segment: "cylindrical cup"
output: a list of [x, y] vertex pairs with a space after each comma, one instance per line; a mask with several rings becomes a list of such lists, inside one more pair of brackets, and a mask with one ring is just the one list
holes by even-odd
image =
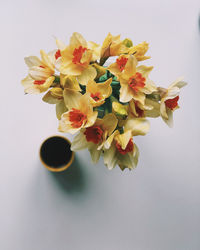
[[66, 138], [61, 136], [55, 135], [57, 136], [52, 136], [46, 139], [41, 145], [39, 153], [41, 162], [47, 169], [53, 172], [60, 172], [66, 170], [72, 163], [74, 159], [74, 152], [70, 150], [71, 142]]

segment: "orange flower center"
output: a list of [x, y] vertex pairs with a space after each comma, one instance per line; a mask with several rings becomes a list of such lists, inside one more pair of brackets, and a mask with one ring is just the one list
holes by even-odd
[[134, 76], [130, 77], [129, 81], [128, 82], [130, 87], [136, 92], [138, 92], [139, 88], [143, 88], [145, 85], [145, 80], [146, 80], [142, 75], [141, 73], [137, 72], [136, 73]]
[[124, 57], [120, 57], [122, 58], [118, 58], [116, 61], [118, 67], [121, 72], [123, 71], [128, 60], [128, 58]]
[[100, 126], [95, 126], [94, 124], [94, 126], [87, 128], [86, 129], [84, 133], [86, 137], [87, 141], [92, 142], [95, 144], [97, 144], [102, 141], [103, 131]]
[[100, 97], [101, 93], [100, 92], [96, 92], [94, 95], [92, 92], [90, 96], [96, 101], [99, 101], [101, 99], [101, 95]]
[[36, 85], [40, 85], [44, 84], [45, 80], [42, 80], [38, 81], [40, 80], [35, 80], [34, 83]]
[[138, 101], [134, 101], [135, 105], [135, 109], [137, 114], [138, 114], [138, 117], [143, 117], [144, 115], [144, 110], [140, 109], [138, 105]]
[[75, 48], [73, 53], [73, 57], [72, 62], [75, 64], [81, 64], [80, 60], [81, 60], [84, 53], [87, 49], [88, 48], [84, 48], [81, 46], [78, 47], [80, 48]]
[[165, 103], [168, 108], [172, 110], [176, 108], [178, 105], [179, 96], [174, 97], [176, 98], [166, 100]]
[[123, 155], [128, 154], [126, 153], [132, 152], [134, 148], [134, 144], [132, 139], [130, 139], [125, 149], [122, 149], [121, 145], [117, 142], [116, 143], [116, 147], [119, 153]]
[[59, 49], [58, 49], [55, 54], [55, 59], [57, 60], [60, 56], [61, 58], [61, 53]]
[[69, 119], [73, 128], [77, 128], [81, 127], [84, 121], [86, 120], [87, 116], [81, 112], [81, 111], [74, 108], [71, 109], [73, 110], [69, 112]]
[[42, 65], [38, 66], [41, 68], [46, 68]]

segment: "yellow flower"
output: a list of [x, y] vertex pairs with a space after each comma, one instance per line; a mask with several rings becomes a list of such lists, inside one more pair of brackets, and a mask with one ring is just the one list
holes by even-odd
[[71, 148], [73, 151], [76, 151], [87, 148], [90, 151], [91, 157], [94, 163], [97, 163], [102, 152], [102, 148], [104, 144], [107, 137], [108, 136], [112, 134], [117, 125], [117, 120], [115, 116], [115, 115], [110, 113], [110, 114], [105, 115], [102, 120], [98, 118], [94, 124], [90, 127], [81, 130], [79, 134], [75, 136], [75, 137], [72, 143]]
[[108, 168], [110, 170], [112, 169], [118, 164], [121, 169], [123, 170], [126, 168], [132, 169], [136, 167], [138, 161], [139, 151], [136, 145], [133, 141], [131, 131], [127, 131], [122, 134], [121, 135], [117, 129], [109, 138], [110, 142], [111, 143], [109, 148], [104, 150], [104, 163]]
[[105, 99], [109, 97], [111, 95], [112, 91], [112, 87], [110, 85], [112, 81], [112, 78], [111, 78], [106, 81], [102, 83], [97, 83], [94, 81], [89, 81], [86, 87], [86, 93], [88, 93], [90, 97], [90, 101], [93, 107], [96, 107], [102, 105], [105, 101]]
[[26, 63], [29, 68], [29, 75], [21, 81], [21, 82], [25, 89], [25, 93], [39, 93], [47, 91], [48, 89], [52, 84], [55, 78], [54, 75], [53, 77], [55, 71], [54, 70], [55, 66], [53, 65], [54, 60], [51, 54], [47, 54], [42, 50], [40, 51], [41, 57], [41, 61], [38, 57], [34, 56], [26, 57], [25, 60]]
[[182, 78], [179, 78], [171, 84], [168, 88], [169, 89], [159, 88], [158, 89], [158, 90], [161, 96], [160, 107], [160, 112], [162, 119], [166, 122], [168, 126], [172, 127], [173, 125], [173, 111], [174, 111], [179, 108], [178, 103], [179, 98], [180, 88], [184, 87], [187, 83], [182, 80]]
[[128, 49], [120, 38], [120, 35], [114, 36], [110, 35], [112, 34], [110, 32], [105, 39], [102, 46], [101, 51], [101, 58], [107, 58], [111, 56], [117, 56], [128, 51]]
[[93, 52], [89, 47], [86, 41], [82, 36], [81, 34], [77, 33], [73, 33], [73, 34], [70, 40], [70, 44], [65, 49], [61, 51], [61, 61], [60, 72], [65, 75], [70, 75], [77, 76], [78, 80], [82, 85], [86, 85], [87, 84], [89, 80], [93, 80], [96, 76], [96, 72], [95, 68], [90, 65], [93, 56]]
[[55, 78], [54, 76], [50, 77], [45, 80], [35, 80], [28, 75], [28, 76], [24, 78], [21, 82], [21, 83], [24, 87], [24, 89], [25, 93], [34, 94], [38, 94], [44, 92], [46, 92], [52, 84]]
[[110, 135], [104, 144], [104, 162], [108, 169], [112, 169], [118, 164], [121, 169], [123, 170], [126, 168], [132, 169], [136, 167], [138, 161], [139, 151], [136, 145], [133, 141], [132, 137], [138, 135], [144, 135], [148, 132], [149, 128], [149, 123], [146, 119], [140, 118], [135, 119], [133, 118], [129, 118], [126, 122], [124, 127], [124, 131], [121, 135], [117, 129], [111, 136]]
[[135, 58], [136, 56], [137, 61], [142, 61], [150, 58], [150, 56], [145, 56], [146, 52], [147, 52], [149, 47], [148, 43], [144, 42], [141, 43], [135, 46], [132, 46], [129, 50], [129, 54], [134, 54]]
[[135, 57], [131, 55], [130, 55], [123, 72], [119, 76], [121, 88], [120, 89], [120, 102], [128, 102], [132, 99], [139, 102], [144, 105], [145, 101], [145, 95], [147, 94], [151, 94], [152, 92], [157, 90], [156, 86], [155, 85], [148, 77], [149, 74], [153, 67], [149, 67], [142, 65], [138, 67], [136, 67], [137, 63], [137, 61]]
[[79, 131], [80, 129], [89, 127], [93, 125], [95, 123], [98, 113], [97, 111], [93, 111], [93, 108], [90, 102], [88, 94], [83, 95], [79, 92], [69, 89], [64, 89], [63, 93], [65, 104], [68, 109], [68, 111], [62, 114], [61, 119], [59, 124], [59, 128], [58, 128], [60, 132], [67, 132], [73, 134]]

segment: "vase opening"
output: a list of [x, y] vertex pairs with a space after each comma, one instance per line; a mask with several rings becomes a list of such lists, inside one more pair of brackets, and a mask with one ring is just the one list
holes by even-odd
[[59, 136], [53, 136], [51, 137], [46, 139], [42, 144], [40, 150], [40, 158], [45, 167], [49, 170], [55, 172], [59, 172], [64, 170], [70, 166], [73, 161], [74, 157], [74, 153], [70, 148], [71, 144], [69, 140], [63, 137]]

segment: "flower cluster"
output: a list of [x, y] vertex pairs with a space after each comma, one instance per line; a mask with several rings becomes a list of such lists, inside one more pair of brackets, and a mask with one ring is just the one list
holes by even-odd
[[[48, 53], [41, 50], [41, 59], [35, 56], [26, 57], [25, 62], [29, 68], [28, 75], [22, 82], [26, 93], [41, 93], [46, 92], [43, 97], [43, 101], [56, 105], [56, 114], [59, 121], [59, 131], [73, 134], [78, 133], [74, 138], [71, 147], [73, 151], [89, 148], [88, 149], [95, 164], [103, 154], [104, 162], [108, 169], [112, 169], [117, 165], [123, 170], [126, 168], [132, 169], [136, 167], [138, 161], [139, 151], [135, 143], [135, 136], [144, 135], [149, 131], [149, 121], [145, 118], [150, 117], [156, 118], [160, 116], [169, 126], [172, 126], [173, 116], [173, 112], [179, 107], [178, 104], [180, 88], [187, 84], [181, 79], [178, 79], [167, 88], [157, 87], [149, 77], [153, 67], [138, 64], [151, 57], [145, 55], [148, 50], [148, 45], [145, 41], [135, 46], [130, 39], [121, 40], [120, 36], [112, 36], [109, 32], [102, 45], [86, 41], [80, 33], [73, 33], [68, 46], [56, 39], [57, 49]], [[113, 57], [113, 63], [107, 65], [107, 59]]]

